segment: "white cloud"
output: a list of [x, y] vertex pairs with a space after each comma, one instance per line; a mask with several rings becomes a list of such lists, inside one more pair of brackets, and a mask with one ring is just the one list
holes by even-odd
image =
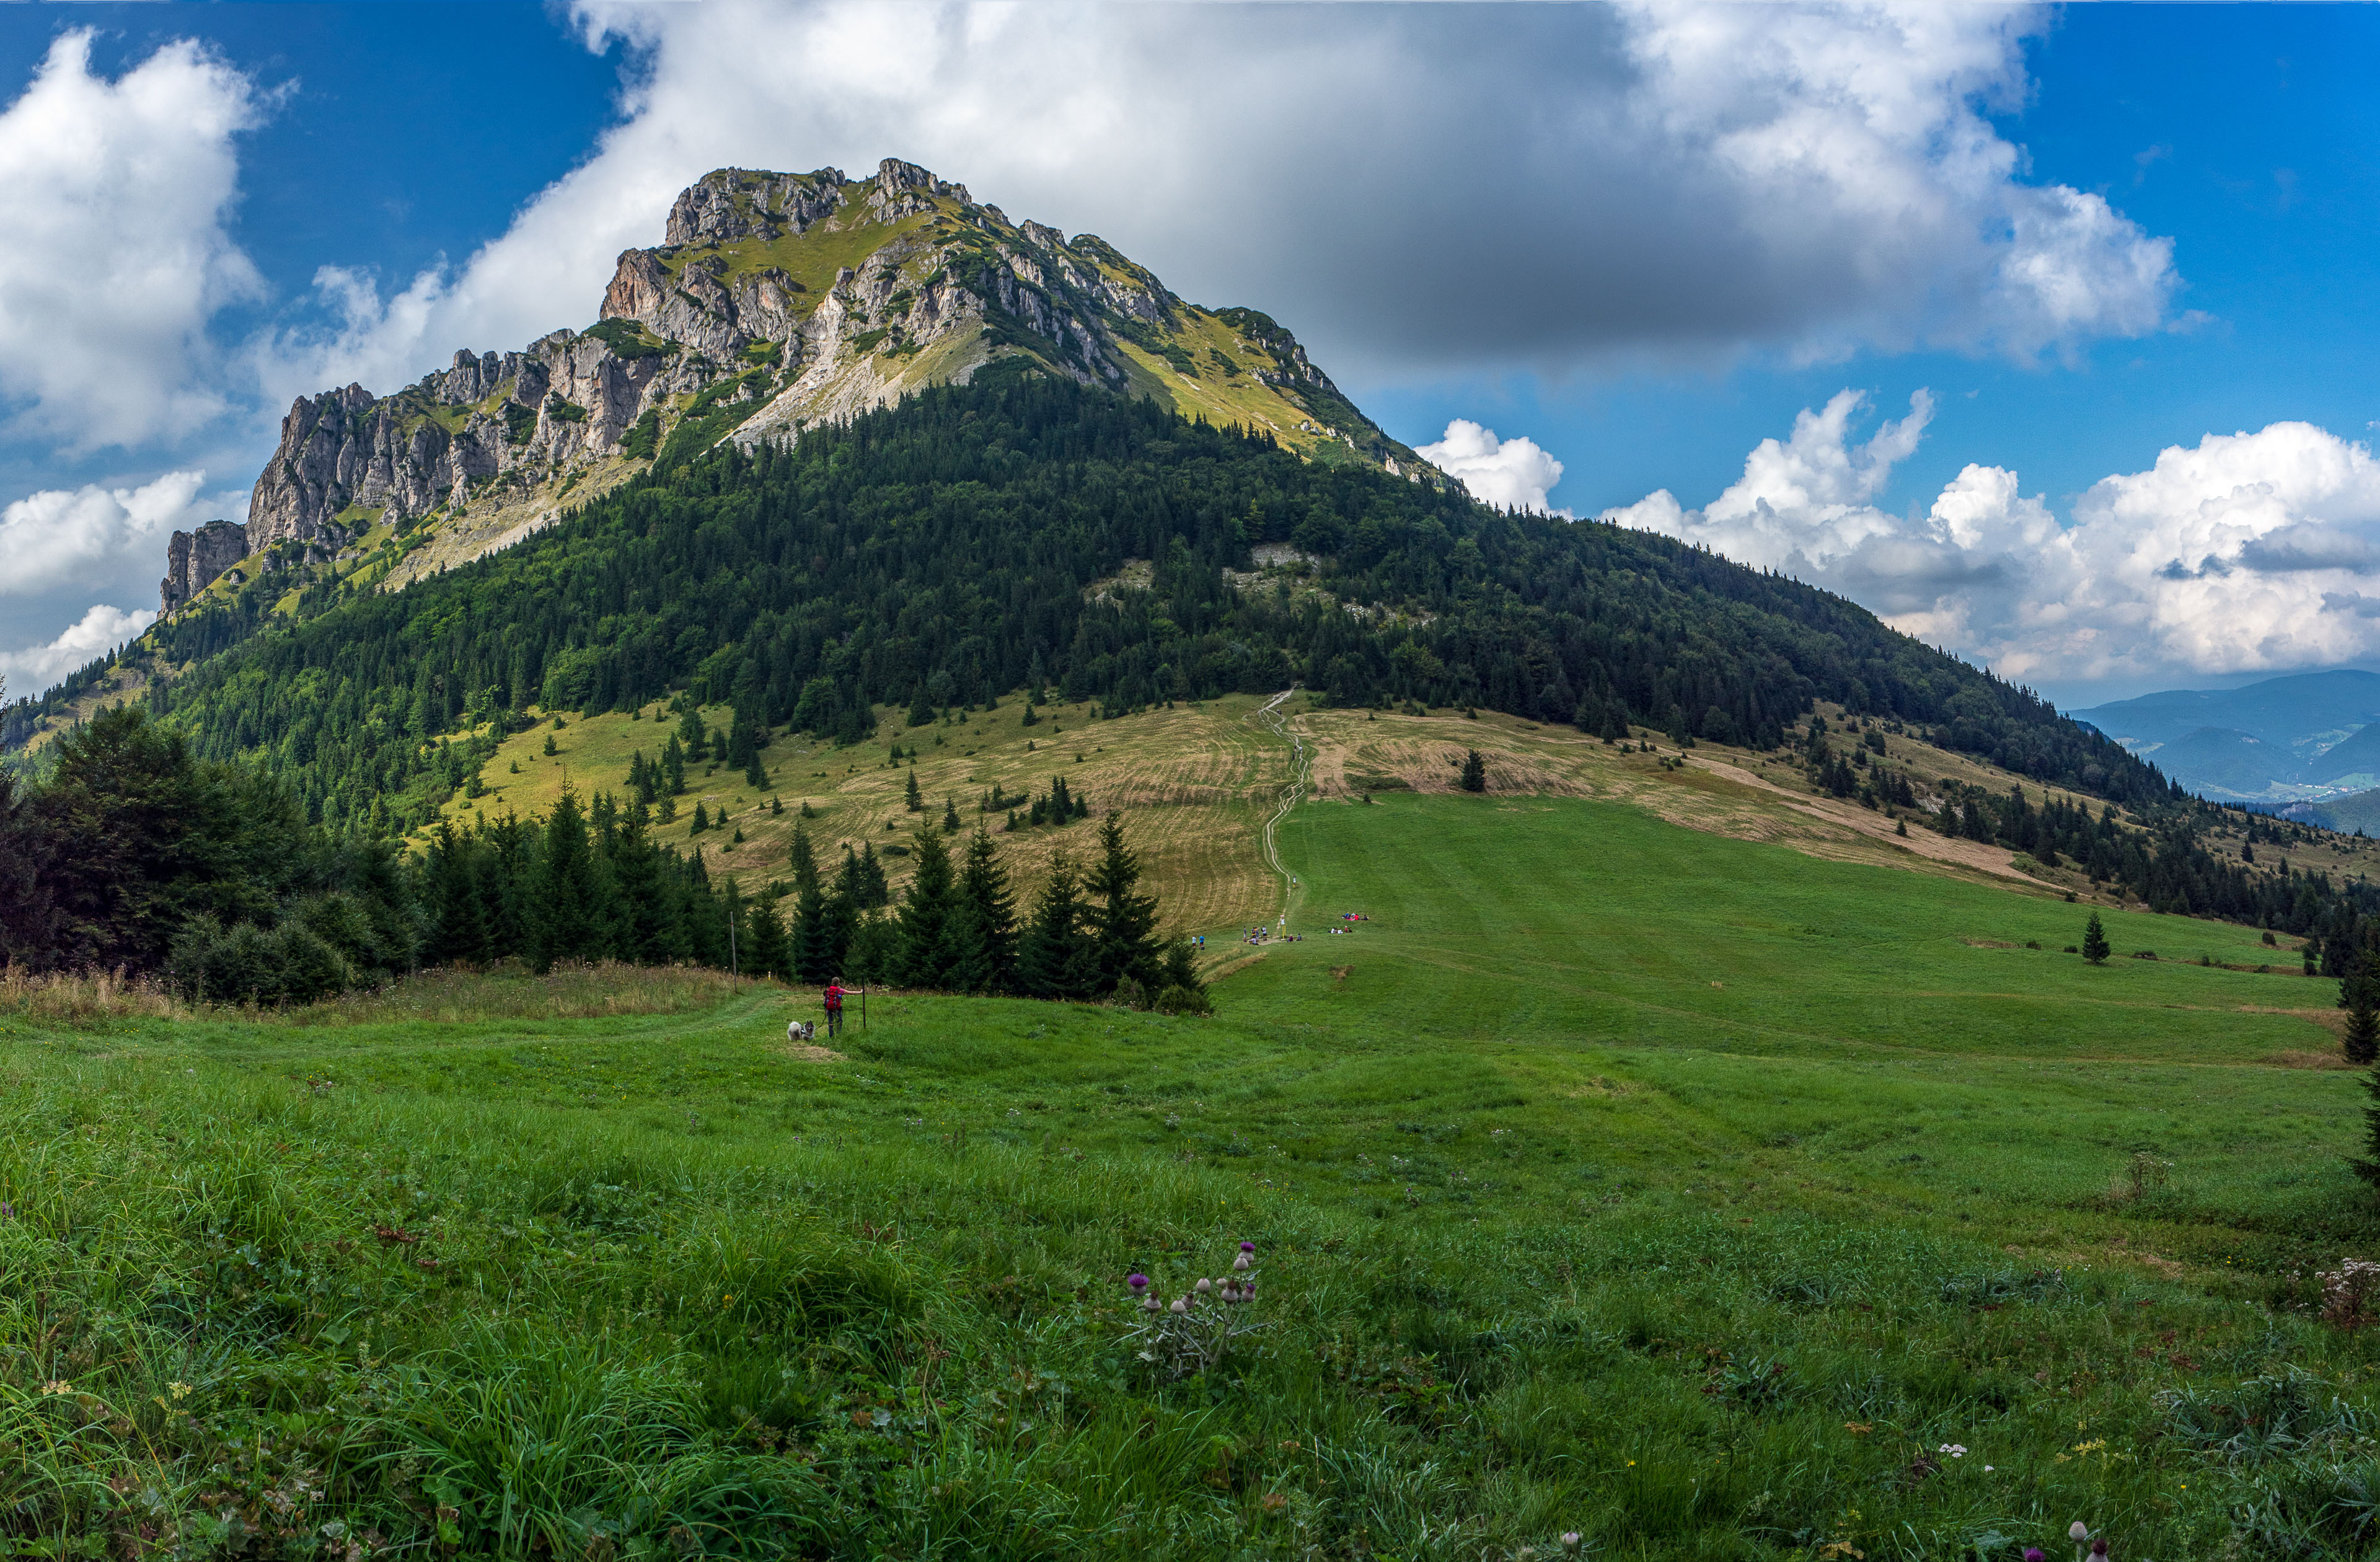
[[94, 660], [140, 634], [158, 616], [152, 610], [126, 610], [101, 604], [91, 606], [78, 622], [49, 642], [0, 653], [0, 677], [17, 686], [18, 694], [28, 695], [54, 685], [61, 677]]
[[2166, 448], [2148, 470], [2107, 476], [2084, 493], [2062, 525], [2039, 497], [2024, 497], [2014, 471], [1970, 464], [1936, 496], [1925, 516], [1898, 517], [1875, 506], [1894, 464], [1914, 450], [1932, 404], [1921, 391], [1908, 417], [1856, 445], [1849, 426], [1863, 399], [1847, 390], [1818, 412], [1803, 412], [1789, 441], [1766, 440], [1747, 459], [1744, 478], [1703, 509], [1689, 509], [1665, 490], [1601, 519], [1701, 543], [1743, 562], [1783, 569], [1854, 597], [1908, 633], [1984, 660], [2012, 678], [2075, 685], [2116, 677], [2276, 670], [2380, 657], [2380, 465], [2368, 447], [2300, 421]]
[[1565, 466], [1525, 436], [1500, 441], [1495, 432], [1469, 420], [1451, 420], [1440, 441], [1416, 447], [1417, 453], [1444, 471], [1463, 481], [1475, 498], [1504, 506], [1570, 516], [1568, 509], [1552, 510], [1547, 494], [1561, 477]]
[[261, 290], [256, 272], [224, 226], [237, 189], [237, 135], [256, 121], [260, 104], [249, 79], [191, 42], [169, 43], [113, 80], [91, 71], [91, 33], [75, 29], [58, 36], [27, 90], [0, 114], [0, 188], [7, 190], [8, 220], [0, 226], [0, 399], [17, 409], [19, 430], [79, 450], [188, 433], [225, 409], [206, 332], [222, 306]]
[[924, 163], [1020, 216], [1098, 230], [1203, 302], [1259, 304], [1300, 332], [1336, 370], [1372, 377], [1523, 364], [1550, 368], [1757, 350], [1809, 359], [1931, 344], [2024, 358], [2159, 327], [2176, 284], [2169, 248], [2091, 193], [2024, 181], [2022, 156], [1986, 117], [2024, 99], [2023, 40], [2046, 13], [1970, 6], [1403, 7], [762, 5], [727, 1], [698, 6], [578, 6], [574, 16], [592, 43], [625, 38], [640, 57], [616, 125], [584, 165], [527, 203], [510, 231], [456, 266], [390, 282], [333, 268], [318, 283], [346, 323], [318, 337], [274, 343], [267, 370], [284, 394], [357, 377], [382, 390], [442, 364], [456, 347], [513, 347], [591, 312], [620, 248], [655, 242], [674, 192], [716, 165], [868, 171], [885, 154]]
[[15, 501], [0, 511], [0, 596], [42, 596], [79, 587], [104, 589], [124, 580], [127, 571], [164, 573], [167, 535], [176, 529], [190, 529], [217, 515], [226, 495], [201, 496], [204, 470], [173, 470], [138, 487], [112, 488], [90, 484], [75, 490], [44, 490]]

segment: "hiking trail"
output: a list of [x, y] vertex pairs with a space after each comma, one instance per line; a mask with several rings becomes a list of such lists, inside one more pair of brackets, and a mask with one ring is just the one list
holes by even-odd
[[1311, 756], [1304, 746], [1302, 737], [1289, 729], [1287, 716], [1278, 708], [1298, 691], [1294, 684], [1255, 711], [1250, 717], [1276, 736], [1292, 742], [1293, 761], [1290, 777], [1280, 788], [1278, 805], [1265, 821], [1261, 841], [1262, 855], [1267, 865], [1281, 877], [1282, 897], [1281, 917], [1286, 919], [1295, 885], [1294, 878], [1284, 866], [1278, 851], [1277, 826], [1305, 792], [1310, 776]]

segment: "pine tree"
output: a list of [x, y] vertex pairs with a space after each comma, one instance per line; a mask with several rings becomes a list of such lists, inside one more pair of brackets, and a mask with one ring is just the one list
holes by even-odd
[[947, 797], [942, 824], [945, 835], [956, 835], [961, 830], [961, 822], [955, 808], [953, 799]]
[[688, 835], [699, 835], [711, 827], [710, 823], [705, 805], [701, 800], [697, 801]]
[[2089, 918], [2082, 945], [2082, 952], [2086, 961], [2095, 964], [2104, 964], [2112, 951], [2099, 915], [2095, 909]]
[[686, 758], [677, 735], [673, 733], [663, 748], [661, 762], [661, 790], [671, 796], [682, 795], [686, 788], [685, 775]]
[[907, 811], [913, 812], [922, 812], [923, 806], [921, 792], [916, 774], [913, 769], [906, 778], [905, 799]]
[[1136, 893], [1140, 873], [1136, 855], [1127, 848], [1120, 811], [1110, 810], [1098, 835], [1100, 855], [1084, 881], [1085, 895], [1093, 901], [1087, 921], [1096, 953], [1099, 995], [1110, 992], [1127, 978], [1148, 987], [1156, 984], [1161, 973], [1161, 948], [1157, 937], [1158, 906], [1155, 897]]
[[901, 936], [900, 980], [910, 987], [945, 990], [950, 986], [953, 955], [951, 934], [953, 880], [951, 860], [939, 831], [921, 827], [912, 838], [917, 865], [898, 917]]
[[956, 886], [957, 916], [953, 922], [954, 986], [968, 992], [997, 993], [1010, 991], [1014, 982], [1017, 945], [1015, 907], [1007, 874], [988, 831], [980, 824], [970, 839]]
[[929, 700], [927, 686], [924, 680], [920, 678], [907, 714], [906, 722], [910, 727], [920, 727], [932, 724], [937, 714]]
[[1033, 914], [1019, 945], [1017, 988], [1027, 995], [1052, 1000], [1089, 996], [1098, 975], [1094, 950], [1082, 927], [1084, 909], [1073, 865], [1063, 851], [1052, 856], [1050, 876], [1038, 895]]
[[1487, 779], [1484, 760], [1476, 750], [1466, 750], [1459, 783], [1462, 789], [1472, 793], [1482, 793], [1486, 790]]

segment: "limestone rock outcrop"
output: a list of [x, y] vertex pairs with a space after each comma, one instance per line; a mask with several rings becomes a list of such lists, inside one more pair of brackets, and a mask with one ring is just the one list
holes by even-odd
[[174, 531], [169, 539], [167, 572], [161, 583], [161, 615], [171, 616], [249, 553], [246, 529], [238, 523], [219, 519], [203, 524], [194, 531]]
[[296, 400], [251, 496], [245, 553], [295, 543], [307, 561], [336, 557], [379, 526], [384, 536], [473, 516], [457, 532], [501, 543], [552, 517], [591, 468], [618, 482], [628, 464], [655, 457], [689, 419], [673, 449], [791, 436], [818, 422], [846, 418], [934, 383], [965, 382], [995, 357], [1025, 353], [1038, 370], [1121, 391], [1170, 397], [1184, 410], [1272, 429], [1294, 446], [1322, 435], [1400, 474], [1439, 476], [1350, 405], [1286, 331], [1255, 311], [1198, 311], [1101, 239], [1008, 217], [922, 167], [891, 158], [862, 181], [830, 167], [806, 174], [717, 169], [680, 193], [668, 215], [662, 246], [623, 252], [589, 330], [558, 330], [519, 350], [455, 353], [450, 366], [385, 397], [354, 384]]

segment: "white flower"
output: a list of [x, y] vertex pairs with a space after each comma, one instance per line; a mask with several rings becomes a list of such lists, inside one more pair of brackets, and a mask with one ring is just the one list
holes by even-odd
[[1962, 1458], [1967, 1451], [1964, 1446], [1947, 1443], [1939, 1446], [1937, 1451], [1955, 1458]]

